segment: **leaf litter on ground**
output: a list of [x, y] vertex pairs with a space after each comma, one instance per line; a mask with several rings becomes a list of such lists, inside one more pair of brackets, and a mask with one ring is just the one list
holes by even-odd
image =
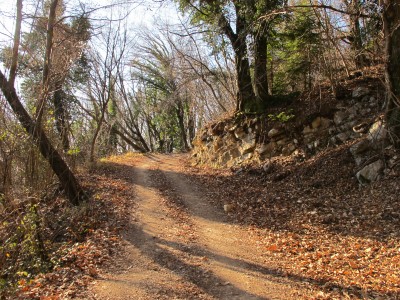
[[[239, 169], [214, 169], [206, 167], [191, 167], [189, 161], [180, 169], [189, 179], [202, 184], [210, 202], [221, 209], [225, 203], [234, 203], [234, 210], [229, 213], [231, 221], [246, 226], [257, 247], [262, 249], [264, 265], [276, 269], [276, 273], [298, 282], [307, 283], [315, 292], [315, 299], [341, 299], [346, 298], [363, 299], [398, 299], [400, 294], [400, 200], [397, 170], [379, 181], [368, 186], [360, 187], [354, 178], [353, 165], [348, 149], [349, 145], [343, 145], [334, 149], [328, 149], [309, 159], [300, 162], [293, 157], [272, 159], [269, 163], [273, 165], [274, 172], [265, 172], [261, 164], [244, 166]], [[135, 154], [113, 157], [100, 164], [89, 173], [81, 174], [85, 187], [91, 191], [92, 197], [88, 205], [86, 225], [87, 232], [82, 240], [64, 244], [53, 254], [61, 263], [52, 272], [38, 276], [29, 282], [22, 282], [18, 295], [19, 299], [66, 299], [85, 296], [87, 285], [101, 273], [118, 251], [121, 241], [120, 233], [128, 221], [127, 208], [135, 205], [132, 181], [122, 164], [128, 161], [133, 166], [140, 155]], [[160, 173], [156, 169], [153, 175], [161, 193], [171, 207], [180, 207], [179, 198], [169, 189]], [[185, 209], [171, 209], [182, 224], [186, 224], [182, 238], [196, 239]], [[175, 199], [173, 203], [167, 199]]]
[[266, 266], [274, 266], [292, 280], [308, 282], [318, 290], [323, 289], [318, 298], [325, 299], [341, 299], [345, 297], [371, 299], [400, 299], [400, 215], [399, 170], [395, 170], [381, 180], [366, 186], [360, 186], [355, 178], [354, 165], [349, 151], [350, 143], [338, 147], [325, 150], [313, 157], [300, 161], [293, 157], [278, 157], [271, 159], [268, 163], [273, 166], [273, 172], [266, 172], [262, 165], [257, 164], [228, 169], [215, 169], [204, 166], [194, 168], [189, 161], [183, 171], [191, 174], [193, 180], [202, 182], [208, 192], [208, 199], [217, 206], [222, 208], [225, 203], [233, 204], [235, 208], [229, 215], [232, 221], [248, 226], [248, 230], [264, 253], [263, 257]]

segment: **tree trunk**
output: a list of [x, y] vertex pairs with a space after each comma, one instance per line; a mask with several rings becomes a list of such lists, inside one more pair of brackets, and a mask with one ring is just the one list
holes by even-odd
[[355, 56], [354, 59], [357, 68], [359, 69], [365, 66], [365, 56], [363, 52], [363, 46], [361, 33], [360, 22], [359, 13], [360, 15], [360, 5], [359, 0], [352, 0], [351, 6], [350, 25], [351, 34], [353, 39], [351, 42], [351, 46]]
[[184, 123], [184, 109], [181, 100], [178, 100], [177, 102], [176, 112], [179, 126], [182, 143], [184, 149], [182, 150], [187, 151], [190, 149], [189, 145], [187, 141], [186, 127]]
[[270, 64], [270, 76], [269, 74], [270, 87], [269, 92], [270, 90], [271, 95], [274, 95], [274, 80], [275, 76], [274, 71], [274, 54], [272, 49], [271, 48], [270, 57], [271, 55]]
[[194, 139], [196, 134], [195, 127], [195, 123], [193, 113], [190, 113], [189, 116], [188, 123], [189, 141], [191, 147], [193, 147], [193, 145], [192, 143]]
[[79, 184], [75, 176], [61, 156], [51, 143], [45, 134], [42, 128], [35, 123], [24, 108], [17, 95], [15, 89], [7, 80], [2, 72], [0, 70], [0, 87], [7, 101], [16, 115], [21, 124], [30, 136], [32, 137], [33, 141], [39, 149], [42, 155], [49, 163], [52, 169], [59, 179], [62, 186], [69, 200], [73, 205], [77, 205], [87, 197]]
[[248, 56], [246, 39], [247, 37], [246, 30], [246, 26], [245, 19], [240, 16], [240, 9], [236, 6], [237, 19], [236, 28], [237, 35], [235, 40], [233, 43], [233, 47], [235, 54], [235, 62], [236, 68], [238, 89], [237, 102], [237, 106], [239, 111], [245, 112], [249, 112], [256, 111], [258, 107], [256, 98], [253, 89], [251, 77], [250, 72], [250, 68]]
[[90, 144], [90, 151], [89, 158], [89, 162], [93, 163], [95, 160], [95, 149], [97, 138], [99, 134], [101, 128], [102, 122], [102, 117], [98, 122], [96, 121], [97, 126], [96, 128]]
[[151, 124], [150, 118], [146, 116], [145, 119], [146, 126], [148, 138], [149, 139], [149, 143], [151, 152], [153, 152], [156, 150], [155, 146], [157, 139], [154, 132], [153, 127]]
[[52, 0], [50, 6], [49, 15], [47, 25], [46, 45], [44, 62], [43, 69], [42, 81], [41, 94], [38, 101], [36, 109], [36, 121], [40, 127], [49, 91], [50, 76], [50, 72], [52, 64], [52, 55], [53, 46], [54, 26], [56, 22], [56, 12], [58, 4], [58, 0]]
[[53, 94], [54, 113], [56, 125], [57, 130], [60, 135], [63, 148], [64, 152], [66, 152], [70, 149], [70, 145], [68, 135], [68, 127], [67, 116], [65, 106], [65, 94], [62, 88], [62, 82], [58, 82], [55, 87], [54, 96]]
[[[258, 104], [262, 106], [258, 108], [260, 109], [265, 106], [269, 98], [268, 80], [267, 65], [267, 44], [268, 40], [264, 30], [262, 29], [255, 33], [254, 40], [254, 82], [255, 94], [258, 100]], [[262, 24], [260, 25], [262, 28], [266, 25]]]
[[386, 66], [386, 80], [388, 92], [388, 96], [386, 118], [392, 140], [398, 148], [400, 145], [400, 68], [400, 29], [399, 25], [400, 21], [400, 4], [394, 0], [384, 0], [383, 15], [383, 23], [385, 38]]
[[[152, 151], [148, 145], [141, 132], [137, 123], [136, 123], [133, 125], [135, 130], [134, 133], [137, 135], [138, 139], [140, 142], [144, 151], [144, 152], [148, 152]], [[150, 140], [150, 144], [151, 146], [151, 142]], [[150, 134], [149, 137], [150, 139]]]
[[10, 84], [14, 85], [15, 78], [17, 73], [18, 61], [18, 56], [20, 41], [21, 32], [22, 18], [22, 6], [23, 8], [22, 0], [17, 0], [17, 15], [15, 28], [14, 39], [12, 62], [10, 69], [9, 80]]
[[1, 179], [0, 177], [1, 182], [0, 183], [0, 200], [3, 195], [7, 196], [12, 187], [12, 159], [13, 159], [12, 155], [10, 155], [6, 153], [5, 152], [0, 160], [0, 173]]
[[246, 37], [247, 39], [246, 21], [242, 14], [239, 4], [235, 3], [235, 7], [237, 19], [236, 22], [236, 33], [232, 30], [231, 23], [220, 13], [219, 25], [224, 34], [227, 36], [231, 43], [235, 54], [235, 66], [237, 78], [237, 85], [238, 89], [236, 103], [236, 107], [237, 111], [250, 112], [257, 109], [257, 100], [254, 93], [252, 83], [250, 72], [250, 67], [247, 50]]
[[144, 148], [140, 146], [135, 143], [122, 132], [118, 129], [118, 126], [115, 126], [115, 123], [114, 126], [111, 127], [111, 131], [115, 133], [117, 135], [125, 142], [129, 145], [135, 150], [140, 152], [143, 153], [149, 152], [149, 150]]
[[[107, 97], [107, 99], [103, 101], [102, 102], [101, 110], [99, 112], [100, 116], [95, 120], [96, 125], [97, 125], [93, 136], [90, 145], [90, 149], [89, 162], [91, 162], [91, 163], [95, 161], [95, 152], [96, 142], [101, 129], [105, 118], [105, 111], [108, 105], [110, 98], [111, 97]], [[92, 100], [95, 105], [95, 101], [93, 98]], [[98, 116], [98, 112], [94, 115]], [[103, 94], [104, 96], [104, 91]]]

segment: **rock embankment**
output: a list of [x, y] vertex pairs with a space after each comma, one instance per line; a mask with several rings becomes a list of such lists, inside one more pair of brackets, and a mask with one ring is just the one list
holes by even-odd
[[296, 122], [296, 113], [282, 112], [276, 115], [272, 114], [260, 116], [238, 116], [220, 121], [206, 127], [199, 133], [194, 141], [193, 158], [196, 164], [206, 164], [215, 167], [237, 167], [255, 161], [260, 163], [279, 156], [293, 156], [301, 160], [311, 156], [329, 147], [333, 147], [346, 143], [355, 160], [356, 166], [355, 173], [360, 183], [364, 184], [378, 179], [383, 172], [390, 172], [390, 167], [398, 159], [394, 156], [387, 160], [384, 159], [385, 152], [391, 151], [388, 147], [388, 136], [385, 122], [382, 116], [382, 102], [377, 92], [366, 86], [360, 86], [352, 90], [350, 98], [341, 101], [337, 101], [330, 115], [315, 115], [311, 118], [304, 118], [305, 122]]

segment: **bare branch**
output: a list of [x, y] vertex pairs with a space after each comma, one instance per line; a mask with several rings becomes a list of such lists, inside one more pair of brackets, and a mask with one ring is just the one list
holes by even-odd
[[47, 92], [49, 80], [49, 75], [51, 67], [51, 54], [53, 47], [53, 39], [54, 27], [56, 16], [56, 9], [58, 4], [58, 0], [52, 0], [49, 12], [49, 16], [47, 26], [46, 46], [45, 59], [43, 68], [42, 83], [42, 92], [38, 102], [36, 113], [36, 120], [38, 124], [40, 124], [44, 110], [47, 98]]
[[14, 85], [17, 70], [18, 58], [18, 51], [20, 43], [21, 28], [22, 18], [22, 0], [17, 0], [17, 13], [15, 30], [14, 37], [14, 42], [13, 49], [12, 60], [9, 77], [9, 84]]
[[312, 4], [308, 5], [295, 5], [287, 6], [281, 9], [275, 10], [261, 17], [260, 19], [268, 19], [273, 16], [281, 14], [287, 14], [292, 12], [296, 10], [296, 9], [307, 8], [321, 9], [325, 9], [333, 11], [347, 15], [356, 15], [359, 17], [367, 18], [371, 18], [372, 16], [367, 14], [359, 13], [358, 12], [354, 13], [347, 11], [328, 5], [321, 4], [315, 5]]

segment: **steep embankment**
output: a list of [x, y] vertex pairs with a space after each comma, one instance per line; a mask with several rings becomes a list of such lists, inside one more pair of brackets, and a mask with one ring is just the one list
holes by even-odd
[[[263, 164], [267, 165], [278, 157], [290, 157], [299, 161], [303, 161], [328, 148], [334, 148], [343, 144], [352, 144], [351, 151], [356, 163], [355, 173], [362, 184], [376, 180], [382, 174], [384, 169], [387, 174], [394, 165], [395, 160], [383, 160], [382, 151], [388, 144], [387, 129], [381, 114], [384, 100], [384, 89], [379, 80], [372, 78], [363, 78], [343, 84], [339, 101], [337, 94], [335, 98], [326, 87], [317, 94], [300, 97], [288, 104], [273, 108], [265, 115], [237, 115], [209, 125], [200, 132], [194, 142], [195, 148], [193, 154], [195, 164], [219, 167], [230, 167], [239, 168], [250, 163]], [[394, 151], [387, 151], [387, 155], [394, 157]]]
[[[323, 286], [323, 291], [318, 297], [331, 299], [348, 297], [396, 299], [400, 298], [400, 199], [398, 183], [400, 173], [398, 152], [389, 142], [389, 138], [383, 118], [384, 90], [378, 79], [360, 78], [343, 87], [341, 99], [334, 98], [326, 91], [317, 98], [300, 99], [286, 106], [272, 110], [268, 116], [238, 116], [209, 125], [197, 138], [191, 166], [198, 166], [192, 173], [209, 186], [209, 197], [239, 223], [253, 226], [252, 234], [259, 239], [259, 245], [264, 251], [265, 264], [275, 263], [290, 277], [302, 278], [308, 282]], [[217, 168], [208, 168], [207, 164]]]

